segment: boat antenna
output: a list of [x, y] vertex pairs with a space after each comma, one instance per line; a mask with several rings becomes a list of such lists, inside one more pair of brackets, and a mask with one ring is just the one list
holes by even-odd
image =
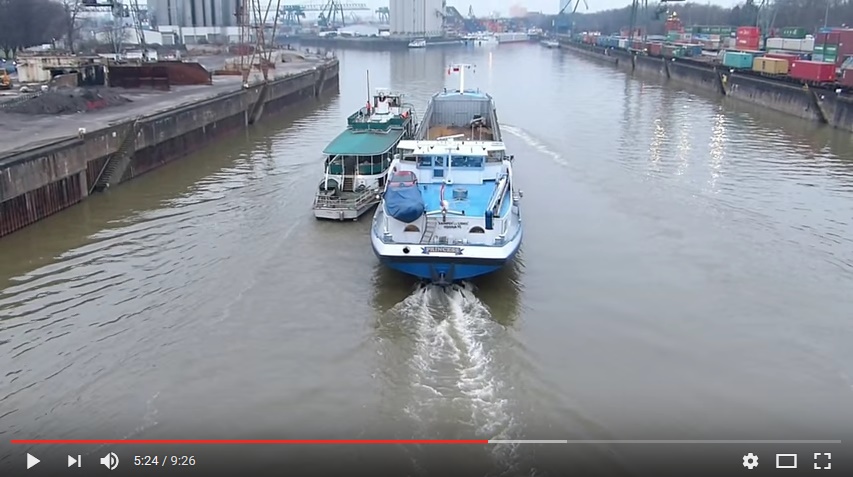
[[368, 114], [370, 113], [371, 105], [370, 85], [369, 70], [369, 68], [366, 72], [367, 98], [367, 104]]

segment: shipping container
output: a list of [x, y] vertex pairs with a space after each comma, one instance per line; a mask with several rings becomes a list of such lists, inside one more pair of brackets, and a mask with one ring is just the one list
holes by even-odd
[[789, 62], [795, 60], [804, 59], [797, 55], [787, 53], [775, 52], [771, 52], [773, 53], [768, 53], [764, 56], [767, 58], [781, 59]]
[[784, 39], [782, 38], [768, 38], [766, 41], [766, 45], [767, 49], [784, 49]]
[[737, 28], [736, 32], [737, 38], [756, 38], [760, 37], [760, 30], [758, 27], [750, 26], [742, 26]]
[[723, 65], [730, 68], [747, 69], [752, 68], [753, 62], [753, 55], [748, 53], [732, 51], [726, 51], [723, 58]]
[[762, 73], [774, 75], [783, 75], [788, 73], [789, 63], [786, 59], [782, 59], [763, 57], [756, 57], [753, 62], [753, 70]]
[[811, 56], [811, 60], [813, 61], [820, 62], [824, 62], [824, 55], [822, 54], [812, 54]]
[[781, 29], [780, 34], [782, 38], [793, 39], [804, 39], [807, 33], [805, 27], [785, 27]]
[[813, 61], [797, 60], [790, 63], [789, 73], [791, 77], [811, 82], [822, 83], [834, 82], [836, 78], [836, 68], [834, 63], [819, 62]]
[[743, 38], [739, 37], [736, 41], [736, 48], [740, 50], [756, 50], [760, 48], [760, 38]]
[[844, 86], [849, 87], [853, 87], [853, 69], [846, 68], [842, 70], [842, 74], [840, 79], [840, 83]]
[[648, 49], [648, 54], [654, 56], [660, 56], [662, 51], [662, 43], [657, 42], [653, 42], [649, 44]]

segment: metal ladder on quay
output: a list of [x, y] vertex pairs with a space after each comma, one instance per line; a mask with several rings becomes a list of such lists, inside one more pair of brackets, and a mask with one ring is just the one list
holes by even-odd
[[136, 144], [136, 138], [138, 131], [139, 119], [133, 121], [128, 127], [126, 131], [120, 147], [112, 154], [108, 157], [97, 178], [91, 187], [89, 193], [97, 192], [101, 192], [111, 186], [123, 176], [135, 152]]

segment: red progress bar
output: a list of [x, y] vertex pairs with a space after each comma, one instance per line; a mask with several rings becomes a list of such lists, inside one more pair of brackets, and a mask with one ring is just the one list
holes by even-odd
[[106, 440], [92, 439], [13, 439], [10, 444], [39, 445], [421, 445], [437, 444], [446, 445], [489, 445], [489, 440], [292, 440], [270, 439], [209, 440], [189, 439], [124, 440], [116, 439]]

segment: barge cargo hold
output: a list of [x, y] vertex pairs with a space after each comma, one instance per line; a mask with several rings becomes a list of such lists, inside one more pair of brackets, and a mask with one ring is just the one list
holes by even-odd
[[[696, 58], [656, 56], [620, 48], [586, 43], [562, 35], [559, 39], [565, 50], [620, 67], [630, 72], [659, 76], [666, 80], [703, 89], [709, 92], [723, 95], [735, 101], [753, 104], [803, 119], [827, 124], [835, 128], [853, 132], [853, 86], [847, 87], [842, 83], [828, 83], [810, 82], [784, 75], [773, 75], [753, 71], [752, 67], [740, 69], [724, 66], [715, 58], [700, 57]], [[597, 38], [590, 34], [591, 39]]]
[[290, 105], [337, 90], [339, 65], [337, 59], [316, 59], [277, 68], [280, 75], [265, 82], [252, 80], [245, 88], [239, 75], [216, 77], [213, 85], [188, 87], [164, 93], [148, 91], [138, 95], [146, 97], [124, 107], [77, 114], [72, 122], [66, 117], [38, 116], [4, 113], [4, 150], [0, 152], [0, 236], [11, 233], [81, 201], [99, 190], [127, 181], [201, 148], [229, 133], [239, 131]]

